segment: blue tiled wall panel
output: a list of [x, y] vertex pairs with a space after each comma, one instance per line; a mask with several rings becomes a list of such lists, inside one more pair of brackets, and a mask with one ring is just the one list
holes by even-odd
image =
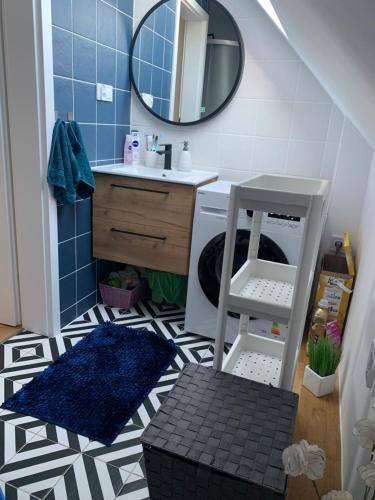
[[[117, 163], [123, 160], [124, 139], [130, 128], [130, 98], [129, 53], [133, 27], [133, 0], [52, 0], [55, 108], [61, 118], [66, 120], [68, 112], [73, 112], [75, 119], [79, 122], [91, 165]], [[61, 325], [64, 326], [93, 306], [99, 299], [97, 292], [98, 280], [105, 278], [104, 272], [119, 267], [115, 264], [102, 263], [92, 257], [92, 200], [79, 200], [75, 204], [67, 206], [58, 206], [58, 219]], [[97, 82], [113, 85], [113, 102], [96, 102], [96, 86]]]
[[154, 98], [153, 107], [154, 112], [167, 119], [169, 118], [171, 83], [175, 26], [175, 18], [176, 0], [170, 0], [157, 8], [151, 16], [147, 19], [138, 36], [134, 49], [133, 74], [135, 82], [139, 92], [151, 94]]

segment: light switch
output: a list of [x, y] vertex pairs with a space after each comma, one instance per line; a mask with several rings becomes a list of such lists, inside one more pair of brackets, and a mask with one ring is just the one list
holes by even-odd
[[112, 102], [113, 100], [113, 86], [109, 85], [103, 84], [98, 83], [96, 89], [97, 90], [96, 95], [97, 100], [100, 101]]

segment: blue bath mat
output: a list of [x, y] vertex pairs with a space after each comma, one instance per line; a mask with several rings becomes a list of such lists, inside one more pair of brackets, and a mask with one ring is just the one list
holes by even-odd
[[175, 343], [145, 329], [133, 329], [111, 323], [103, 323], [60, 357], [39, 375], [21, 389], [12, 397], [2, 404], [2, 408], [31, 416], [57, 425], [109, 446], [116, 438], [132, 415], [142, 403], [171, 363], [177, 352]]

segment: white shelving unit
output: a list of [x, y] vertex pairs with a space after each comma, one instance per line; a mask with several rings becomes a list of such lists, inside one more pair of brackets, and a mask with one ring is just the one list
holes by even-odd
[[[330, 184], [326, 180], [267, 175], [258, 175], [238, 185], [232, 185], [231, 192], [221, 282], [214, 367], [236, 375], [287, 389], [292, 388], [297, 360], [301, 343], [310, 292], [322, 233], [327, 213], [327, 198]], [[304, 234], [298, 267], [270, 262], [258, 259], [258, 254], [263, 212], [272, 212], [285, 215], [305, 218]], [[253, 210], [253, 219], [247, 260], [232, 279], [231, 276], [234, 254], [239, 209]], [[257, 336], [248, 331], [249, 317], [261, 318], [287, 325], [288, 333], [285, 343]], [[239, 333], [223, 364], [223, 354], [227, 315], [228, 311], [240, 313]]]

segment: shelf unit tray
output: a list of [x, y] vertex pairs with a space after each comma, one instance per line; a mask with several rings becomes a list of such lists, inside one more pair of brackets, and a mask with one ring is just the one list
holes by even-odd
[[297, 268], [293, 266], [256, 259], [246, 261], [246, 262], [231, 280], [230, 292], [229, 296], [228, 305], [229, 310], [269, 320], [287, 324], [291, 313], [296, 275]]
[[282, 360], [284, 343], [279, 341], [267, 339], [251, 334], [239, 335], [230, 350], [223, 364], [223, 371], [238, 376], [261, 383], [268, 384], [278, 387], [280, 382]]

